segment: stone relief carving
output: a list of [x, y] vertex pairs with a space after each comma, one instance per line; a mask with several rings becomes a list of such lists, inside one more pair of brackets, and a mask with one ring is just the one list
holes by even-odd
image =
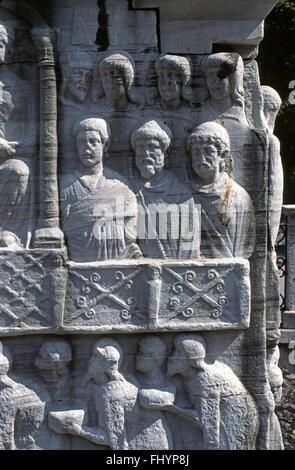
[[[152, 258], [177, 258], [182, 259], [195, 258], [199, 257], [199, 214], [187, 187], [179, 181], [175, 174], [165, 167], [165, 162], [172, 139], [172, 133], [168, 126], [159, 120], [148, 120], [134, 130], [131, 136], [131, 144], [135, 154], [135, 163], [140, 176], [134, 183], [134, 190], [137, 196], [139, 213], [138, 218], [138, 241], [143, 255]], [[173, 195], [170, 189], [173, 188]]]
[[226, 129], [217, 123], [210, 122], [199, 125], [187, 139], [187, 147], [192, 159], [192, 167], [196, 176], [192, 183], [192, 188], [196, 204], [200, 204], [202, 211], [201, 255], [205, 257], [227, 257], [236, 256], [249, 258], [253, 252], [255, 236], [255, 226], [254, 209], [251, 199], [245, 190], [232, 179], [231, 172], [230, 140]]
[[133, 88], [135, 71], [135, 66], [134, 61], [130, 54], [124, 51], [119, 51], [106, 54], [104, 58], [99, 62], [98, 71], [102, 89], [97, 89], [97, 82], [94, 83], [93, 98], [94, 102], [99, 104], [100, 112], [125, 111], [135, 110], [134, 106], [140, 104], [140, 101]]
[[[278, 365], [280, 354], [279, 348], [280, 347], [276, 346], [268, 349], [267, 357], [268, 371], [268, 377], [270, 385], [274, 400], [274, 406], [278, 405], [281, 401], [282, 395], [283, 375], [281, 370]], [[273, 409], [273, 412], [270, 418], [269, 428], [270, 436], [271, 448], [278, 450], [284, 449], [282, 435], [278, 418], [277, 417]]]
[[[25, 79], [14, 72], [22, 68], [5, 62], [5, 50], [13, 37], [4, 25], [0, 25], [0, 245], [1, 335], [24, 335], [24, 344], [30, 343], [29, 333], [39, 340], [38, 353], [20, 379], [12, 374], [9, 353], [0, 345], [0, 375], [2, 402], [0, 409], [0, 449], [171, 449], [175, 448], [250, 449], [257, 447], [283, 448], [280, 430], [274, 410], [281, 386], [281, 376], [277, 364], [278, 320], [274, 243], [278, 229], [282, 188], [282, 176], [279, 143], [272, 131], [280, 100], [272, 89], [263, 87], [267, 132], [250, 129], [245, 113], [243, 57], [233, 52], [200, 56], [165, 53], [158, 55], [154, 42], [150, 48], [123, 41], [119, 51], [116, 41], [102, 53], [83, 33], [77, 14], [71, 26], [62, 32], [36, 27], [29, 31], [39, 67], [39, 91], [31, 79], [38, 69]], [[264, 271], [262, 259], [265, 253], [266, 229], [269, 233], [267, 318], [268, 374], [264, 373], [264, 300], [257, 294]], [[31, 245], [35, 166], [39, 168], [39, 227]], [[144, 86], [145, 61], [153, 65], [154, 96]], [[96, 338], [84, 378], [84, 367], [94, 335], [120, 333], [120, 344], [112, 338]], [[201, 104], [197, 103], [202, 57], [204, 81], [209, 94]], [[249, 366], [252, 340], [260, 347], [254, 367]], [[264, 172], [269, 158], [268, 209], [264, 204], [266, 192]], [[56, 65], [60, 68], [59, 104], [56, 110]], [[63, 235], [59, 228], [59, 201], [67, 251], [63, 249]], [[176, 336], [174, 350], [166, 363], [172, 345], [171, 336], [180, 331], [192, 331]], [[39, 154], [37, 148], [38, 99], [40, 103]], [[228, 365], [220, 361], [218, 351], [224, 349]], [[78, 350], [83, 340], [75, 335], [84, 332], [85, 350]], [[239, 376], [251, 376], [244, 386]], [[262, 425], [258, 435], [258, 405]], [[193, 332], [204, 331], [208, 349], [203, 337]], [[45, 333], [62, 335], [45, 339]], [[13, 338], [12, 346], [19, 345], [18, 338]], [[57, 188], [57, 168], [61, 185]], [[258, 257], [252, 257], [256, 244]], [[74, 13], [69, 1], [68, 12]], [[257, 103], [255, 112], [262, 112]]]
[[0, 404], [0, 450], [23, 450], [36, 448], [36, 436], [43, 419], [43, 404], [35, 393], [24, 385], [12, 379], [8, 374], [12, 366], [12, 358], [7, 348], [0, 342]]
[[277, 92], [269, 86], [262, 86], [262, 90], [264, 102], [264, 113], [268, 128], [269, 147], [268, 148], [269, 159], [268, 192], [268, 231], [269, 235], [268, 244], [269, 242], [267, 257], [267, 295], [268, 299], [267, 310], [267, 342], [271, 347], [278, 342], [280, 335], [279, 328], [281, 320], [279, 301], [280, 297], [279, 286], [278, 267], [277, 269], [275, 244], [279, 229], [281, 213], [281, 209], [283, 201], [283, 171], [280, 153], [280, 143], [277, 137], [273, 134], [276, 118], [282, 102]]
[[157, 73], [158, 79], [157, 81], [161, 107], [166, 110], [176, 109], [182, 104], [187, 105], [191, 105], [194, 98], [191, 85], [192, 77], [192, 65], [189, 59], [185, 57], [166, 54], [162, 54], [155, 60], [155, 68]]
[[[18, 158], [12, 158], [17, 156], [17, 148], [20, 142], [14, 141], [8, 141], [6, 138], [6, 124], [14, 108], [14, 103], [18, 96], [12, 98], [11, 94], [3, 89], [7, 86], [1, 82], [1, 122], [0, 127], [1, 131], [0, 142], [0, 156], [3, 161], [0, 166], [0, 192], [1, 196], [0, 213], [0, 226], [2, 231], [12, 232], [21, 239], [21, 241], [25, 246], [29, 243], [27, 233], [24, 233], [23, 226], [25, 222], [24, 209], [31, 201], [31, 193], [29, 185], [29, 180], [30, 170], [28, 164]], [[0, 46], [1, 44], [0, 63], [2, 69], [5, 59], [5, 52], [8, 41], [8, 34], [5, 27], [2, 23], [0, 26]], [[16, 81], [18, 77], [13, 77], [9, 76], [8, 80]], [[4, 77], [0, 76], [2, 80], [6, 80], [8, 75], [4, 73]], [[26, 223], [26, 231], [30, 230]]]
[[54, 413], [50, 413], [49, 425], [56, 433], [78, 435], [96, 444], [105, 445], [114, 450], [139, 449], [169, 449], [167, 431], [159, 419], [159, 413], [141, 411], [137, 402], [138, 390], [137, 386], [127, 380], [119, 369], [122, 359], [122, 350], [119, 344], [113, 339], [106, 338], [99, 340], [94, 344], [91, 357], [88, 363], [88, 368], [85, 381], [93, 380], [94, 384], [94, 397], [98, 419], [98, 426], [88, 426], [84, 424], [84, 414], [82, 410], [76, 411], [66, 411]]
[[[208, 56], [204, 61], [203, 66], [204, 75], [208, 93], [207, 99], [203, 101], [199, 117], [201, 123], [211, 121], [215, 121], [224, 126], [229, 134], [231, 143], [231, 153], [233, 160], [233, 164], [232, 173], [235, 180], [249, 192], [253, 191], [253, 176], [250, 167], [255, 166], [254, 159], [258, 159], [258, 152], [264, 153], [266, 149], [264, 147], [260, 136], [250, 129], [246, 118], [245, 109], [245, 97], [243, 81], [244, 73], [244, 68], [243, 61], [240, 55], [236, 53], [217, 53]], [[261, 144], [263, 148], [260, 150]]]
[[175, 338], [175, 349], [168, 361], [167, 373], [170, 377], [178, 373], [182, 375], [193, 406], [193, 409], [183, 409], [174, 404], [166, 408], [171, 412], [181, 416], [195, 423], [195, 425], [201, 428], [203, 435], [203, 444], [205, 449], [225, 449], [229, 450], [240, 449], [254, 449], [256, 436], [258, 428], [258, 416], [255, 403], [231, 368], [217, 361], [211, 364], [206, 362], [206, 343], [201, 335], [193, 334], [181, 334]]
[[119, 258], [124, 257], [130, 258], [138, 256], [140, 252], [138, 247], [135, 243], [136, 239], [136, 224], [137, 218], [136, 199], [133, 193], [122, 181], [122, 177], [104, 166], [104, 161], [109, 145], [111, 136], [108, 124], [103, 119], [91, 118], [77, 123], [73, 129], [73, 135], [76, 142], [78, 156], [80, 164], [80, 170], [63, 182], [63, 187], [61, 195], [62, 207], [62, 225], [68, 244], [70, 258], [74, 261], [93, 261]]
[[93, 78], [93, 65], [91, 57], [89, 54], [81, 50], [75, 50], [62, 54], [60, 58], [62, 77], [62, 81], [61, 92], [60, 92], [62, 104], [71, 106], [76, 105], [80, 105], [84, 103], [90, 88]]

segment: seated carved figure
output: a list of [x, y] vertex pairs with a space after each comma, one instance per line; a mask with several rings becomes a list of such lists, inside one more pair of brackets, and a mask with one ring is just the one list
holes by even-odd
[[180, 373], [184, 379], [184, 385], [189, 395], [193, 409], [182, 408], [174, 404], [169, 406], [167, 410], [192, 422], [202, 430], [203, 436], [203, 444], [202, 448], [207, 449], [239, 450], [254, 449], [258, 425], [258, 417], [255, 403], [239, 379], [234, 373], [230, 367], [218, 361], [211, 364], [205, 362], [206, 354], [206, 345], [204, 339], [199, 334], [179, 334], [174, 341], [175, 349], [168, 361], [167, 373], [170, 377]]
[[94, 401], [98, 417], [98, 426], [88, 426], [85, 422], [85, 416], [83, 410], [71, 410], [50, 414], [49, 423], [50, 428], [61, 434], [69, 434], [81, 437], [95, 444], [106, 446], [114, 450], [121, 450], [168, 449], [169, 440], [164, 426], [159, 418], [159, 413], [142, 409], [138, 405], [138, 387], [127, 380], [119, 370], [122, 359], [122, 350], [117, 342], [109, 338], [104, 338], [95, 342], [89, 362], [85, 381], [91, 380], [94, 384]]
[[[8, 86], [6, 82], [4, 86], [2, 82], [0, 84], [0, 229], [14, 233], [20, 238], [22, 243], [26, 245], [27, 237], [24, 226], [29, 230], [25, 223], [24, 214], [24, 206], [28, 207], [29, 191], [28, 185], [30, 172], [28, 164], [20, 159], [15, 158], [19, 142], [6, 140], [6, 125], [15, 106], [10, 93], [4, 89]], [[0, 24], [0, 63], [2, 68], [5, 60], [5, 53], [8, 42], [8, 36], [7, 31], [4, 25]], [[4, 79], [12, 81], [11, 85], [15, 82], [14, 78], [4, 73]]]
[[231, 178], [230, 140], [227, 132], [220, 124], [209, 122], [198, 126], [188, 138], [187, 147], [192, 159], [192, 167], [195, 174], [192, 187], [195, 202], [201, 205], [201, 256], [212, 258], [217, 257], [238, 257], [249, 258], [254, 251], [255, 231], [255, 217], [254, 208], [250, 197], [246, 191]]
[[105, 120], [97, 118], [90, 118], [77, 123], [72, 130], [76, 143], [80, 165], [80, 169], [63, 180], [63, 187], [61, 194], [62, 227], [66, 237], [70, 257], [74, 262], [95, 261], [137, 256], [140, 252], [136, 244], [135, 246], [137, 212], [136, 197], [123, 181], [120, 175], [104, 166], [104, 160], [110, 141], [110, 129]]
[[195, 258], [199, 256], [199, 235], [198, 216], [189, 187], [185, 186], [172, 171], [165, 168], [165, 161], [172, 138], [171, 129], [159, 120], [148, 120], [133, 131], [131, 135], [131, 144], [135, 154], [135, 163], [140, 175], [134, 182], [134, 190], [137, 196], [139, 213], [138, 218], [138, 242], [144, 256], [152, 258], [167, 258], [182, 259]]

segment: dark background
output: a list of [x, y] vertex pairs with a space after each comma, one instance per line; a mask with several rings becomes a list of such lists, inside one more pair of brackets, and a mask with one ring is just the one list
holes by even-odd
[[288, 88], [291, 81], [295, 79], [295, 0], [280, 0], [277, 5], [268, 16], [265, 21], [265, 35], [263, 40], [260, 45], [258, 58], [257, 59], [260, 71], [261, 84], [270, 86], [277, 90], [283, 101], [282, 107], [278, 115], [274, 132], [281, 142], [281, 153], [284, 170], [285, 189], [284, 192], [284, 204], [295, 204], [295, 104], [290, 104], [288, 99], [289, 95], [292, 90]]

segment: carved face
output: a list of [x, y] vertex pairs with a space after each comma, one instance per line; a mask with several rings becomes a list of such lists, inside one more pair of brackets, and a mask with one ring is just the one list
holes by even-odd
[[51, 359], [43, 358], [41, 354], [36, 358], [35, 365], [38, 370], [40, 375], [45, 383], [54, 384], [58, 383], [61, 378], [68, 374], [68, 363], [64, 361], [58, 360], [59, 359], [54, 360], [54, 355], [51, 355]]
[[155, 139], [149, 137], [140, 139], [136, 143], [135, 147], [136, 159], [136, 165], [143, 179], [150, 179], [159, 171], [164, 167], [165, 154], [162, 150], [161, 145], [159, 141]]
[[101, 72], [101, 79], [104, 91], [108, 99], [119, 99], [126, 96], [126, 91], [125, 86], [124, 77], [120, 69], [116, 66], [109, 64], [111, 65], [104, 66]]
[[76, 100], [81, 103], [85, 101], [88, 90], [92, 80], [92, 74], [91, 70], [82, 68], [74, 68], [73, 70], [67, 86], [67, 92]]
[[230, 96], [230, 81], [229, 76], [223, 76], [220, 67], [216, 66], [211, 66], [206, 71], [206, 81], [209, 92], [213, 100], [223, 100]]
[[169, 376], [173, 376], [178, 374], [182, 374], [190, 368], [188, 359], [187, 358], [185, 354], [181, 349], [176, 346], [175, 345], [175, 349], [171, 356], [168, 358], [167, 369], [167, 375]]
[[146, 351], [142, 351], [140, 347], [140, 350], [136, 357], [135, 367], [137, 371], [144, 372], [142, 373], [147, 373], [151, 371], [156, 367], [155, 360], [155, 359], [151, 353], [152, 352]]
[[211, 181], [212, 177], [217, 176], [220, 172], [220, 162], [222, 161], [222, 157], [219, 155], [218, 150], [214, 144], [209, 142], [196, 142], [191, 145], [192, 167], [195, 173], [201, 178], [206, 181]]
[[174, 69], [170, 67], [162, 67], [158, 73], [158, 89], [162, 100], [170, 104], [172, 104], [179, 101], [181, 93], [182, 81], [181, 77], [178, 72]]
[[109, 365], [104, 356], [101, 352], [99, 348], [95, 348], [92, 353], [92, 355], [89, 360], [88, 363], [88, 377], [90, 378], [94, 378], [98, 380], [103, 377], [104, 374], [108, 371]]
[[92, 168], [97, 165], [101, 163], [103, 158], [103, 143], [99, 132], [95, 131], [79, 131], [76, 137], [77, 147], [79, 159], [82, 165], [86, 168]]

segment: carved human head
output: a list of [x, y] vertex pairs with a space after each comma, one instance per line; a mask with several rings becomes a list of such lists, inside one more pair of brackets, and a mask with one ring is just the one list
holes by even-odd
[[85, 100], [93, 78], [93, 64], [90, 55], [84, 51], [78, 50], [74, 50], [62, 54], [60, 58], [62, 74], [62, 83], [61, 94], [66, 96], [69, 98], [74, 100], [79, 103], [83, 103]]
[[2, 24], [0, 24], [0, 63], [3, 63], [5, 59], [6, 46], [8, 43], [8, 35], [6, 27]]
[[265, 117], [269, 128], [271, 132], [273, 132], [276, 118], [282, 103], [282, 101], [279, 95], [276, 90], [268, 86], [262, 86], [263, 100], [263, 108]]
[[244, 106], [244, 89], [243, 80], [244, 68], [243, 61], [240, 55], [236, 53], [216, 53], [208, 56], [204, 63], [203, 68], [208, 89], [210, 97], [214, 100], [224, 99], [230, 96], [232, 102], [242, 107]]
[[77, 147], [79, 160], [83, 167], [87, 168], [91, 168], [98, 164], [100, 164], [106, 156], [110, 142], [111, 131], [107, 122], [101, 118], [88, 118], [76, 123], [73, 128], [73, 134]]
[[187, 149], [192, 158], [192, 167], [197, 176], [206, 181], [212, 179], [213, 175], [215, 180], [218, 178], [219, 174], [226, 171], [230, 174], [232, 167], [232, 161], [230, 155], [230, 138], [225, 128], [220, 124], [213, 122], [208, 122], [200, 125], [188, 136], [187, 143]]
[[156, 336], [149, 335], [144, 337], [139, 343], [139, 352], [136, 357], [136, 361], [135, 366], [138, 371], [145, 373], [147, 373], [155, 369], [155, 367], [161, 367], [166, 357], [166, 345], [161, 339]]
[[72, 358], [72, 354], [70, 345], [66, 341], [62, 339], [56, 338], [50, 338], [52, 339], [45, 340], [40, 347], [38, 355], [35, 361], [35, 365], [44, 381], [49, 384], [55, 384], [57, 383], [68, 374], [69, 363], [71, 362]]
[[12, 357], [8, 349], [4, 346], [2, 342], [0, 342], [0, 376], [5, 375], [8, 373], [12, 365]]
[[206, 356], [206, 345], [205, 341], [201, 335], [195, 334], [181, 334], [176, 337], [175, 341], [175, 345], [180, 351], [184, 353], [189, 362], [192, 367], [197, 368], [202, 368], [203, 363]]
[[162, 54], [155, 60], [155, 67], [158, 77], [158, 89], [162, 100], [168, 104], [175, 104], [179, 102], [180, 98], [182, 98], [186, 101], [190, 102], [193, 96], [191, 87], [192, 71], [192, 66], [190, 60], [185, 57], [167, 54]]
[[196, 369], [202, 369], [204, 364], [204, 360], [206, 356], [206, 347], [204, 339], [200, 335], [196, 334], [187, 334], [186, 333], [177, 335], [174, 341], [174, 350], [171, 356], [168, 358], [167, 373], [168, 376], [172, 376], [178, 374], [185, 376], [189, 375], [192, 367]]
[[99, 63], [99, 71], [102, 84], [106, 96], [111, 99], [120, 98], [125, 96], [130, 101], [134, 101], [133, 96], [131, 92], [131, 88], [134, 82], [134, 73], [135, 67], [133, 59], [127, 52], [119, 51], [115, 53], [113, 52], [108, 53]]
[[150, 179], [164, 167], [165, 160], [165, 156], [168, 150], [172, 140], [172, 133], [169, 127], [161, 121], [156, 119], [146, 121], [134, 130], [131, 135], [131, 145], [135, 153], [136, 159], [136, 165], [143, 179]]
[[112, 376], [116, 374], [122, 361], [123, 354], [120, 346], [115, 340], [108, 338], [103, 338], [95, 342], [92, 349], [92, 353], [91, 357], [88, 362], [88, 379], [93, 378], [99, 380], [100, 377], [105, 374]]
[[278, 403], [281, 401], [282, 395], [283, 375], [281, 370], [278, 365], [279, 360], [280, 356], [280, 351], [277, 345], [269, 350], [268, 355], [268, 377], [270, 386], [276, 403]]

